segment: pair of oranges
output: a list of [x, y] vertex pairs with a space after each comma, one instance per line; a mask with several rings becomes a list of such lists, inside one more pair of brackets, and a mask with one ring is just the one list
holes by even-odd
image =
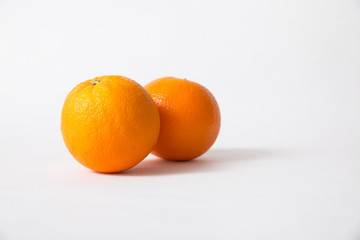
[[170, 160], [191, 160], [205, 153], [216, 140], [220, 127], [220, 113], [218, 105], [213, 95], [204, 87], [192, 81], [170, 77], [160, 78], [149, 83], [144, 88], [136, 82], [123, 76], [104, 76], [88, 80], [79, 84], [68, 94], [63, 107], [61, 118], [61, 129], [64, 141], [68, 149], [77, 161], [86, 167], [98, 172], [109, 173], [124, 171], [133, 167], [143, 160], [151, 152], [157, 156]]

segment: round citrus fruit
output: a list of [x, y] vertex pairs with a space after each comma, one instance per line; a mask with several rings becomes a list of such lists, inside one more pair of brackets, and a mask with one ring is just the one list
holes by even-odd
[[153, 81], [146, 85], [145, 89], [149, 92], [158, 108], [161, 122], [159, 138], [152, 152], [154, 155], [171, 160], [191, 160], [205, 153], [214, 143], [218, 135], [220, 128], [220, 113], [218, 105], [213, 95], [203, 86], [194, 82], [184, 79], [180, 79], [172, 77], [165, 77]]
[[63, 107], [61, 118], [61, 129], [64, 141], [68, 149], [77, 161], [86, 167], [98, 172], [109, 173], [123, 171], [135, 166], [149, 154], [156, 142], [159, 134], [160, 123], [158, 111], [152, 99], [146, 90], [140, 85], [134, 81], [128, 78], [120, 76], [104, 76], [88, 80], [79, 84], [68, 94]]

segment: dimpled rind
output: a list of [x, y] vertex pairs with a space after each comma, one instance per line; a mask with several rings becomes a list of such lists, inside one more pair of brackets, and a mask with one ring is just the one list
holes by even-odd
[[149, 154], [156, 142], [159, 133], [160, 123], [158, 111], [152, 99], [143, 87], [134, 81], [128, 78], [120, 76], [105, 76], [92, 79], [79, 84], [68, 94], [63, 107], [61, 118], [61, 129], [64, 141], [68, 149], [77, 161], [86, 167], [99, 172], [108, 173], [124, 171], [135, 166]]
[[161, 122], [159, 138], [152, 152], [154, 155], [171, 160], [190, 160], [200, 156], [208, 150], [214, 143], [219, 133], [221, 120], [219, 107], [215, 98], [208, 89], [197, 83], [188, 80], [171, 77], [165, 77], [152, 81], [144, 87], [150, 94], [158, 108]]

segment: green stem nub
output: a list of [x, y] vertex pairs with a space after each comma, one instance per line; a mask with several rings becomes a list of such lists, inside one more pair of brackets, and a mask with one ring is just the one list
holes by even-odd
[[92, 80], [91, 83], [92, 85], [96, 85], [96, 84], [100, 83], [100, 80], [94, 79], [96, 80]]

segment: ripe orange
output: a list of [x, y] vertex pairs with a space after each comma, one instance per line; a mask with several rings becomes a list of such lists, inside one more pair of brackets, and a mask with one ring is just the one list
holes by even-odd
[[158, 108], [161, 122], [159, 138], [152, 152], [153, 154], [166, 159], [173, 160], [190, 160], [199, 156], [206, 152], [214, 143], [218, 135], [220, 128], [220, 113], [218, 105], [213, 95], [203, 86], [194, 82], [184, 79], [180, 79], [172, 77], [165, 77], [153, 81], [146, 85], [145, 89], [149, 92]]
[[155, 144], [158, 137], [160, 125], [159, 116], [156, 106], [147, 91], [140, 85], [134, 81], [125, 77], [119, 76], [104, 76], [88, 80], [79, 84], [68, 94], [63, 107], [61, 118], [61, 129], [64, 141], [68, 149], [77, 161], [86, 167], [99, 172], [108, 173], [123, 171], [135, 166], [149, 154]]

